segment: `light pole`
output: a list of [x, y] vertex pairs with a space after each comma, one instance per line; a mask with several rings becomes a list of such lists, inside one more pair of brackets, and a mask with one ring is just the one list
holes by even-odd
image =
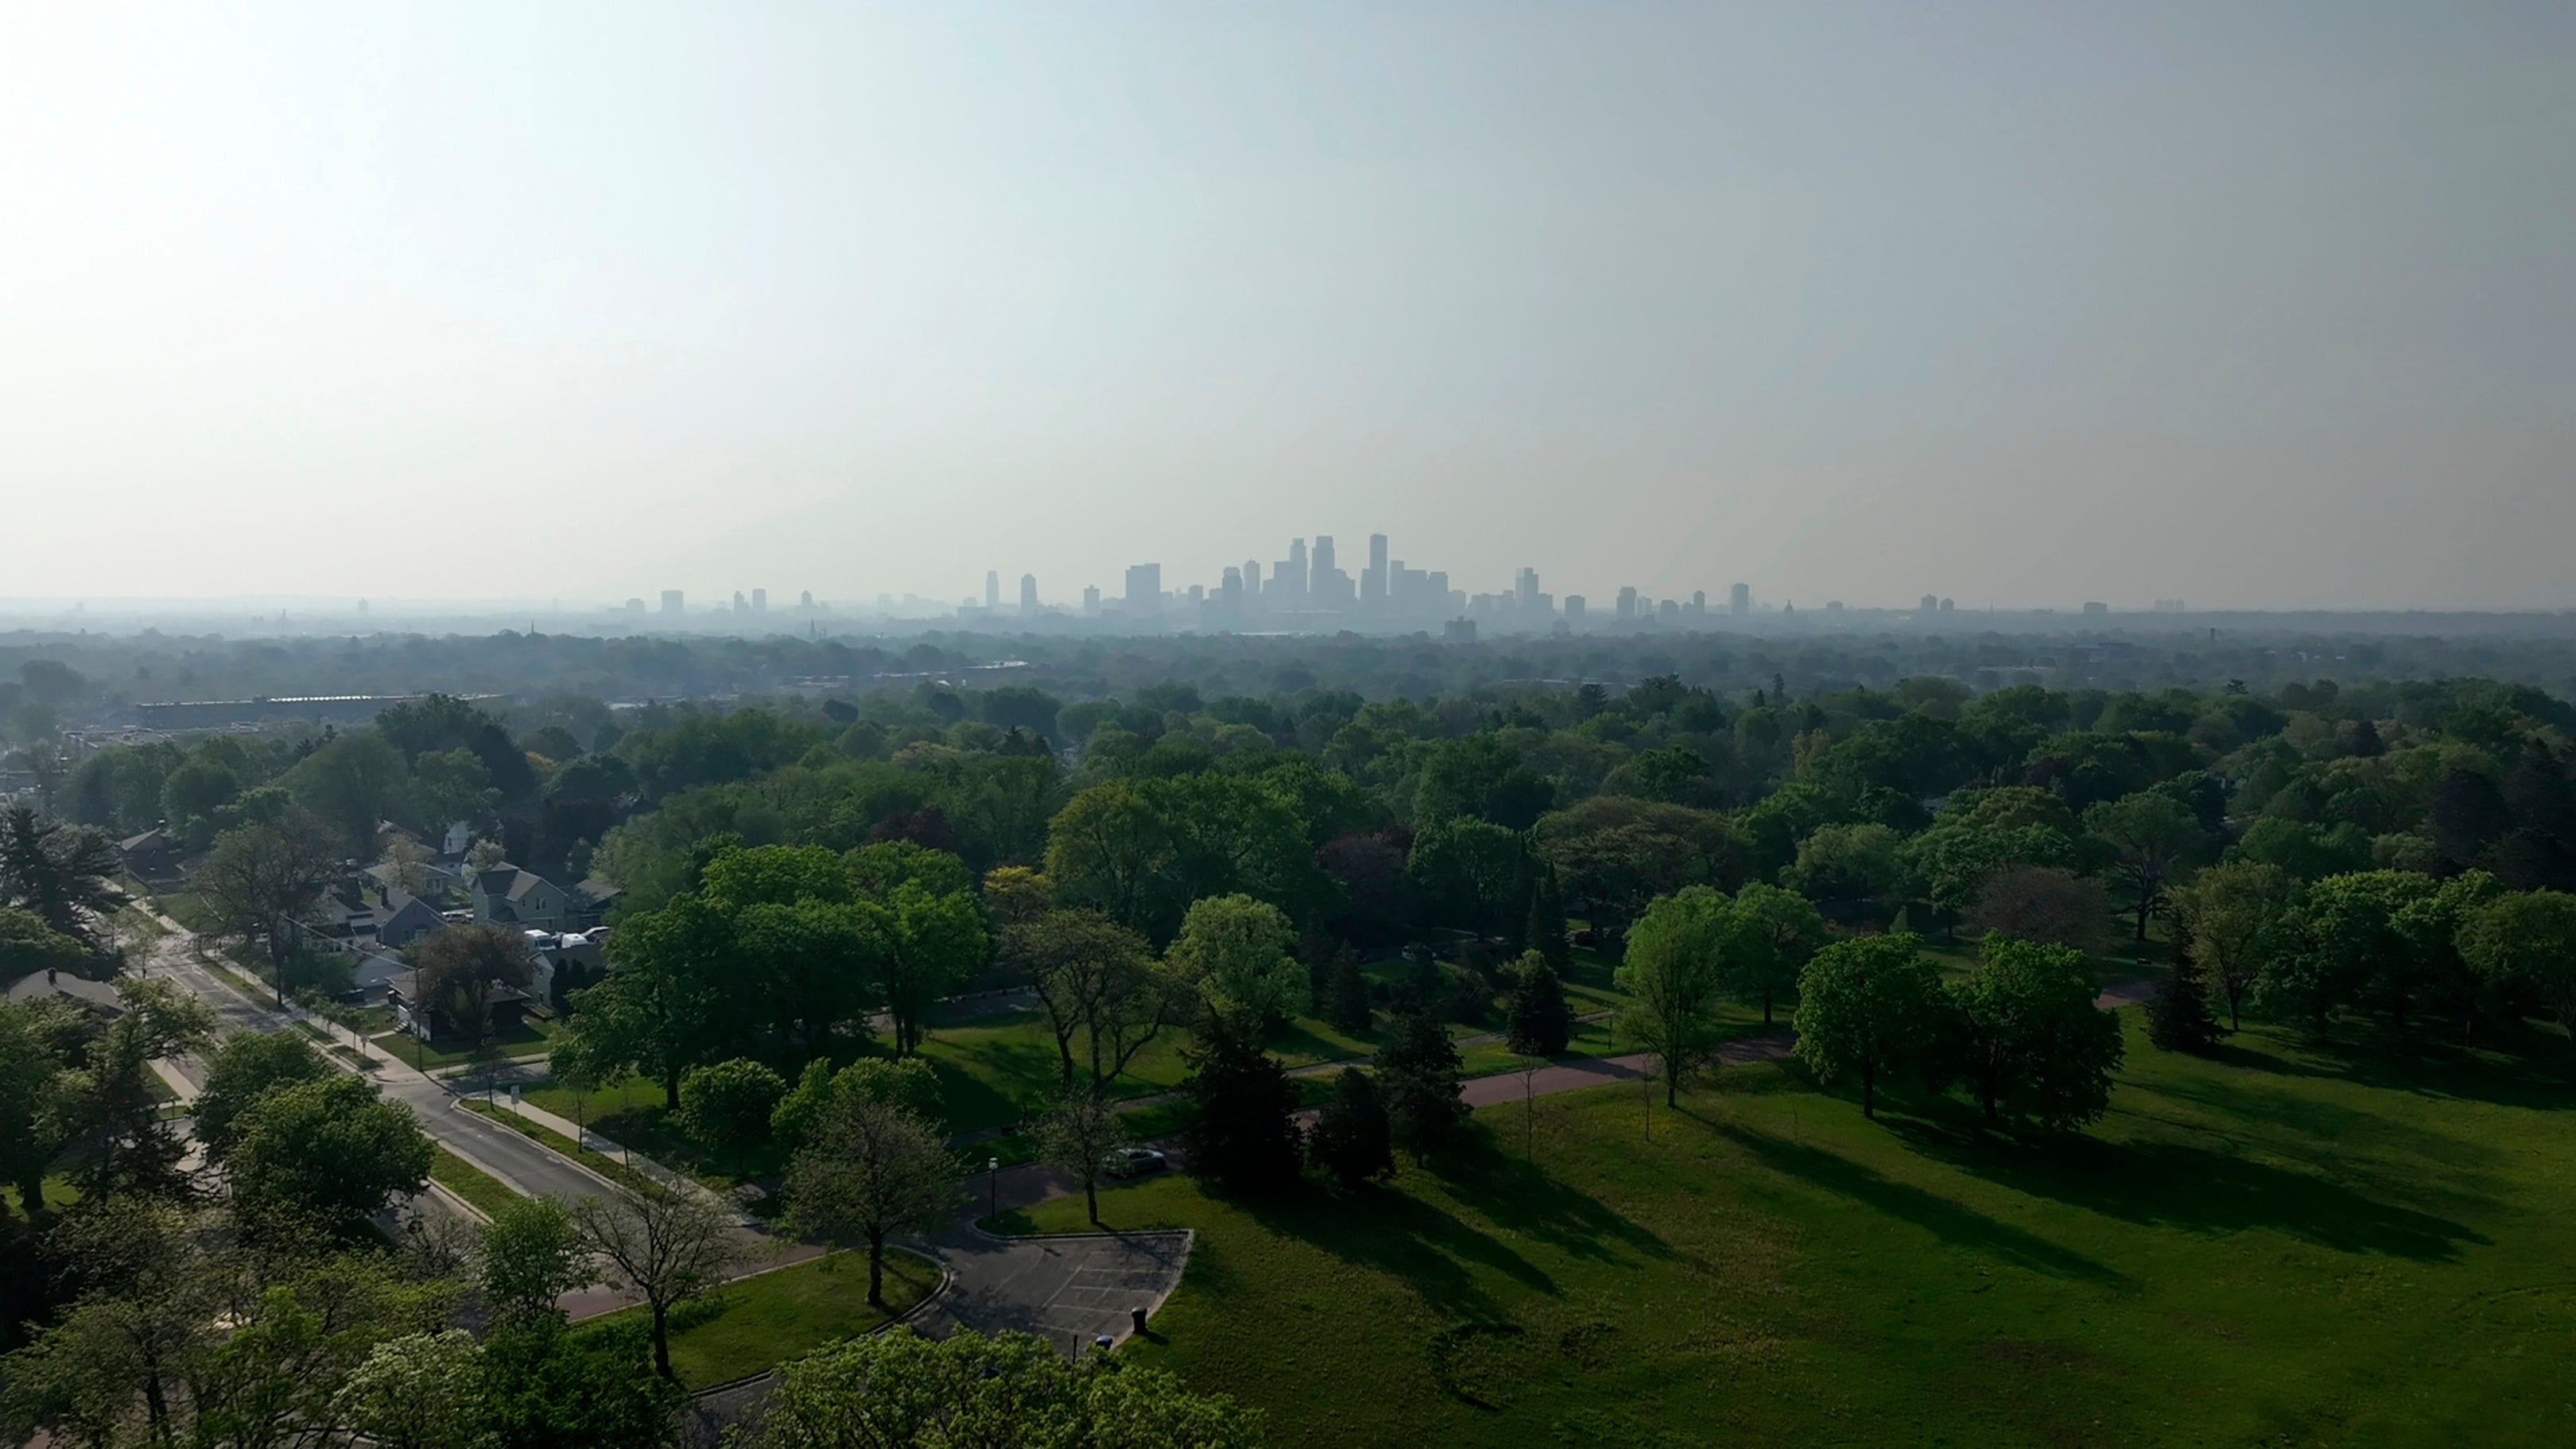
[[998, 1155], [988, 1157], [988, 1220], [998, 1219]]

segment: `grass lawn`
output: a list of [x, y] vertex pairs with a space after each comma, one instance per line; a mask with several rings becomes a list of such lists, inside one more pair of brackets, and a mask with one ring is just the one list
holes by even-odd
[[489, 1217], [519, 1199], [519, 1194], [442, 1146], [433, 1145], [435, 1153], [430, 1175], [435, 1181]]
[[[883, 1292], [892, 1313], [876, 1311], [866, 1301], [867, 1267], [865, 1253], [839, 1253], [735, 1281], [696, 1302], [675, 1310], [671, 1349], [673, 1368], [685, 1386], [703, 1388], [752, 1375], [834, 1342], [867, 1333], [910, 1308], [939, 1285], [939, 1269], [927, 1260], [902, 1251], [888, 1252]], [[642, 1311], [629, 1309], [597, 1321], [604, 1325], [633, 1321]]]
[[[2576, 1443], [2576, 1101], [2559, 1038], [2521, 1059], [2427, 1045], [2325, 1051], [2268, 1030], [2244, 1032], [2210, 1061], [2155, 1052], [2129, 1010], [2129, 1064], [2108, 1117], [2086, 1137], [2042, 1149], [1987, 1136], [1963, 1104], [1889, 1104], [1876, 1124], [1787, 1064], [1736, 1068], [1645, 1125], [1637, 1092], [1613, 1087], [1539, 1101], [1537, 1166], [1520, 1160], [1519, 1104], [1486, 1113], [1495, 1137], [1361, 1199], [1240, 1205], [1211, 1198], [1177, 1174], [1105, 1192], [1102, 1215], [1115, 1227], [1195, 1226], [1199, 1241], [1184, 1284], [1131, 1354], [1269, 1411], [1271, 1443], [1478, 1445], [2480, 1445]], [[1055, 1200], [1020, 1224], [1060, 1231], [1082, 1226], [1079, 1200]]]
[[[443, 1046], [424, 1043], [405, 1033], [388, 1030], [372, 1038], [373, 1043], [388, 1054], [429, 1069], [461, 1065], [475, 1060], [474, 1049], [454, 1040]], [[505, 1057], [542, 1056], [550, 1044], [551, 1035], [558, 1029], [555, 1023], [530, 1016], [517, 1027], [491, 1036], [486, 1043]]]
[[[66, 1176], [54, 1175], [43, 1179], [41, 1191], [44, 1204], [53, 1211], [60, 1212], [78, 1202], [81, 1194]], [[23, 1219], [25, 1213], [19, 1194], [14, 1187], [0, 1186], [0, 1203]]]

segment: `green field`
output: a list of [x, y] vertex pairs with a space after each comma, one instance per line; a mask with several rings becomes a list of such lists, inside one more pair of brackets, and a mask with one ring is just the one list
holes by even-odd
[[430, 1175], [438, 1183], [489, 1217], [519, 1199], [519, 1194], [446, 1148], [433, 1144], [435, 1153]]
[[[462, 1065], [475, 1060], [475, 1051], [464, 1043], [452, 1041], [445, 1046], [430, 1045], [406, 1033], [388, 1030], [371, 1038], [378, 1050], [425, 1070]], [[486, 1040], [486, 1048], [505, 1058], [542, 1057], [557, 1026], [551, 1021], [531, 1016], [509, 1031], [496, 1033]]]
[[[2576, 1443], [2576, 1117], [2562, 1038], [2518, 1058], [2425, 1045], [2325, 1051], [2269, 1031], [2247, 1031], [2210, 1061], [2155, 1052], [2130, 1011], [2129, 1066], [2108, 1118], [2087, 1138], [2042, 1149], [1987, 1136], [1963, 1104], [1892, 1103], [1875, 1125], [1783, 1064], [1736, 1068], [1647, 1125], [1638, 1093], [1612, 1087], [1540, 1101], [1537, 1166], [1520, 1160], [1516, 1129], [1355, 1202], [1321, 1194], [1279, 1205], [1215, 1202], [1179, 1175], [1105, 1193], [1102, 1213], [1115, 1227], [1197, 1227], [1188, 1279], [1132, 1354], [1270, 1411], [1272, 1443], [1523, 1445], [2436, 1445]], [[1020, 1223], [1059, 1231], [1080, 1227], [1081, 1203], [1058, 1199]], [[1493, 1124], [1517, 1129], [1517, 1103]]]
[[[884, 1292], [892, 1315], [872, 1308], [866, 1301], [867, 1263], [863, 1253], [837, 1253], [732, 1282], [703, 1299], [674, 1310], [671, 1345], [672, 1368], [685, 1386], [703, 1388], [752, 1375], [838, 1340], [866, 1333], [908, 1310], [938, 1286], [941, 1277], [934, 1263], [896, 1250], [887, 1256]], [[596, 1321], [603, 1325], [621, 1325], [640, 1317], [641, 1310], [628, 1309]]]

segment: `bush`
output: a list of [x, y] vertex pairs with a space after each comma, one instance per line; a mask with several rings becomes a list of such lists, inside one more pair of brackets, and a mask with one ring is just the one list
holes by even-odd
[[787, 1093], [787, 1082], [774, 1070], [761, 1062], [739, 1058], [693, 1069], [683, 1077], [680, 1088], [679, 1126], [692, 1138], [712, 1151], [736, 1153], [748, 1151], [768, 1140], [772, 1114]]

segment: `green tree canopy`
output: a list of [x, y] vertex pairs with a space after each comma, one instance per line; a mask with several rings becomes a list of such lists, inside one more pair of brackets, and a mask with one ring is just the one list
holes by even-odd
[[1817, 952], [1800, 975], [1796, 1055], [1824, 1080], [1858, 1076], [1865, 1116], [1874, 1116], [1876, 1084], [1887, 1074], [1919, 1062], [1934, 1042], [1944, 1000], [1938, 973], [1920, 954], [1920, 938], [1901, 932], [1836, 942]]

